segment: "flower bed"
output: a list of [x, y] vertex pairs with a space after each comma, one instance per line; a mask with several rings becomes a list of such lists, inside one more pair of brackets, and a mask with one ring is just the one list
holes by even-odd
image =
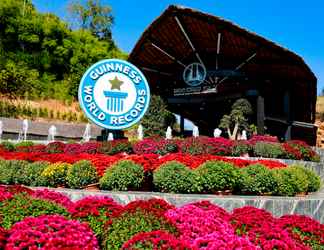
[[166, 140], [162, 138], [147, 138], [141, 141], [133, 142], [132, 143], [126, 140], [116, 140], [102, 143], [98, 142], [90, 142], [82, 144], [66, 144], [59, 142], [54, 142], [47, 145], [14, 145], [7, 142], [2, 142], [2, 150], [8, 151], [39, 153], [64, 153], [64, 155], [96, 154], [113, 155], [124, 153], [130, 154], [134, 153], [138, 155], [153, 154], [165, 155], [171, 153], [178, 153], [196, 155], [209, 154], [207, 155], [230, 156], [239, 156], [248, 154], [255, 157], [279, 158], [312, 161], [319, 161], [319, 156], [305, 143], [301, 141], [288, 141], [284, 143], [280, 143], [276, 137], [268, 136], [254, 136], [246, 141], [232, 141], [228, 139], [222, 138], [196, 137], [198, 138], [191, 137], [183, 139], [178, 139]]
[[60, 153], [32, 152], [12, 152], [0, 151], [0, 155], [4, 160], [0, 160], [0, 184], [23, 184], [29, 186], [38, 186], [83, 188], [91, 184], [100, 183], [100, 188], [106, 190], [120, 190], [125, 191], [130, 190], [153, 191], [177, 193], [209, 193], [213, 194], [224, 193], [267, 195], [293, 196], [297, 194], [317, 191], [320, 186], [320, 178], [311, 171], [301, 167], [288, 165], [276, 161], [266, 160], [245, 160], [212, 155], [194, 155], [178, 153], [169, 154], [162, 156], [156, 154], [132, 155], [122, 154], [111, 156], [100, 154], [89, 154], [85, 153], [72, 155]]
[[[206, 249], [271, 249], [276, 250], [305, 249], [322, 249], [324, 242], [324, 225], [306, 216], [294, 215], [288, 215], [277, 218], [265, 210], [247, 206], [235, 209], [230, 213], [219, 207], [206, 201], [193, 203], [177, 208], [160, 199], [143, 200], [135, 201], [123, 206], [106, 197], [87, 197], [74, 203], [67, 198], [52, 191], [40, 190], [36, 196], [34, 191], [14, 186], [1, 186], [1, 193], [10, 193], [0, 203], [0, 213], [3, 218], [13, 218], [7, 214], [13, 212], [6, 209], [11, 200], [17, 199], [38, 200], [41, 192], [45, 197], [46, 201], [56, 207], [59, 206], [69, 212], [62, 215], [56, 213], [48, 214], [47, 207], [37, 209], [37, 214], [31, 209], [25, 209], [25, 203], [17, 203], [12, 209], [25, 212], [13, 223], [8, 223], [7, 219], [0, 220], [0, 248], [5, 250], [14, 249], [110, 249]], [[59, 196], [62, 200], [61, 205], [57, 205]]]

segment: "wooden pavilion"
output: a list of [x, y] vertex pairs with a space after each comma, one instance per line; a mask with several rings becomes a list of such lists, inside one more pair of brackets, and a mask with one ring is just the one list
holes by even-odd
[[[213, 130], [218, 126], [220, 119], [225, 113], [229, 113], [232, 103], [237, 99], [242, 97], [246, 98], [252, 103], [254, 111], [253, 121], [257, 126], [259, 134], [267, 133], [275, 135], [282, 139], [302, 139], [313, 145], [316, 140], [315, 114], [317, 79], [311, 70], [300, 56], [260, 36], [221, 18], [188, 8], [171, 5], [146, 29], [138, 41], [130, 55], [129, 60], [140, 68], [148, 79], [152, 93], [163, 97], [166, 101], [170, 110], [181, 116], [181, 129], [184, 130], [184, 118], [188, 118], [198, 126], [202, 134], [211, 135]], [[192, 78], [192, 71], [198, 82], [189, 82]]]

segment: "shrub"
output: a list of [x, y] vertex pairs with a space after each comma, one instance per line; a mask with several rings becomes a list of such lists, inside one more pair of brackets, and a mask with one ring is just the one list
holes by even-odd
[[238, 171], [236, 167], [232, 164], [220, 161], [208, 161], [203, 164], [195, 170], [199, 177], [199, 184], [202, 190], [206, 192], [213, 193], [217, 191], [233, 190], [237, 182], [238, 175]]
[[277, 195], [286, 196], [293, 196], [299, 193], [306, 192], [308, 191], [309, 181], [308, 177], [307, 176], [304, 171], [297, 167], [291, 166], [293, 167], [289, 167], [274, 171], [275, 175], [274, 175], [278, 183], [276, 193]]
[[53, 202], [64, 207], [65, 208], [69, 209], [74, 203], [65, 195], [61, 193], [53, 191], [47, 190], [49, 189], [38, 189], [40, 190], [36, 190], [30, 195], [35, 198], [42, 199], [52, 202]]
[[72, 188], [82, 188], [87, 185], [94, 183], [98, 181], [98, 176], [96, 170], [92, 165], [91, 162], [85, 160], [81, 160], [74, 164], [68, 169], [66, 178], [68, 186]]
[[136, 154], [149, 154], [156, 153], [159, 149], [158, 140], [150, 139], [152, 138], [148, 138], [140, 141], [138, 141], [133, 145], [133, 149]]
[[14, 151], [15, 149], [15, 144], [11, 143], [13, 142], [6, 141], [2, 141], [1, 144], [2, 147], [7, 151]]
[[122, 211], [122, 206], [118, 204], [110, 198], [106, 197], [98, 197], [94, 196], [92, 197], [86, 197], [76, 202], [70, 207], [69, 211], [71, 214], [72, 218], [77, 219], [84, 222], [87, 222], [99, 240], [100, 241], [104, 240], [103, 239], [104, 226], [111, 218], [112, 214], [116, 214]]
[[316, 154], [316, 152], [312, 150], [312, 149], [309, 145], [302, 141], [296, 140], [291, 140], [293, 141], [288, 141], [287, 144], [292, 148], [298, 151], [301, 156], [301, 159], [308, 161], [315, 161], [319, 162], [320, 161], [320, 157]]
[[[321, 185], [321, 181], [320, 176], [315, 173], [315, 172], [304, 167], [299, 165], [292, 165], [289, 167], [293, 169], [293, 171], [298, 171], [298, 176], [300, 176], [300, 178], [304, 175], [305, 178], [306, 176], [306, 180], [302, 179], [300, 182], [301, 187], [300, 187], [303, 191], [300, 192], [313, 192], [318, 191]], [[306, 185], [307, 183], [307, 187], [306, 189]]]
[[309, 246], [312, 249], [323, 249], [324, 239], [324, 229], [323, 225], [307, 216], [303, 215], [285, 215], [280, 217], [278, 221], [280, 227], [287, 231], [290, 236], [296, 242], [305, 246]]
[[154, 185], [158, 190], [162, 192], [179, 193], [191, 193], [199, 191], [197, 180], [197, 175], [183, 164], [176, 161], [172, 161], [161, 165], [158, 169], [154, 171], [153, 176], [153, 181]]
[[18, 179], [19, 184], [22, 184], [30, 186], [40, 186], [44, 185], [44, 180], [41, 175], [44, 170], [49, 164], [48, 162], [42, 161], [35, 161], [37, 162], [27, 164], [23, 169], [21, 172], [21, 174]]
[[5, 247], [7, 236], [7, 231], [1, 227], [0, 228], [0, 249], [5, 249]]
[[251, 150], [251, 146], [247, 143], [245, 143], [240, 141], [238, 142], [233, 146], [232, 153], [233, 156], [242, 156], [242, 155], [250, 152]]
[[279, 142], [277, 137], [276, 136], [264, 135], [253, 135], [248, 141], [248, 143], [254, 145], [258, 142], [264, 142], [273, 143], [277, 143]]
[[134, 236], [129, 240], [122, 246], [122, 250], [163, 250], [167, 249], [178, 250], [189, 250], [193, 248], [182, 241], [180, 240], [179, 240], [173, 235], [169, 233], [159, 230], [158, 231], [146, 232], [139, 233]]
[[170, 209], [174, 209], [175, 207], [164, 200], [162, 199], [154, 198], [150, 198], [152, 199], [144, 200], [136, 200], [128, 203], [124, 208], [124, 210], [126, 210], [129, 212], [135, 212], [139, 210], [149, 212], [154, 214], [159, 217], [164, 215], [166, 211]]
[[152, 152], [158, 154], [162, 155], [166, 155], [165, 154], [178, 152], [178, 145], [177, 140], [167, 140], [163, 139], [159, 141], [157, 146], [158, 146], [157, 150], [154, 152]]
[[273, 217], [271, 213], [265, 210], [249, 206], [244, 206], [246, 207], [237, 208], [233, 210], [231, 218], [231, 223], [236, 233], [249, 240], [255, 245], [259, 247], [255, 249], [258, 249], [299, 249], [305, 249], [297, 247], [293, 240], [286, 231], [282, 229], [278, 223], [277, 219]]
[[27, 218], [20, 222], [14, 225], [10, 231], [6, 247], [6, 249], [74, 249], [95, 250], [99, 250], [97, 239], [87, 225], [74, 220], [68, 220], [62, 216], [56, 215], [44, 215], [34, 218]]
[[119, 250], [125, 242], [127, 242], [130, 238], [138, 233], [143, 232], [149, 232], [157, 230], [163, 230], [167, 232], [173, 233], [177, 232], [175, 226], [169, 222], [162, 216], [157, 216], [152, 213], [138, 210], [135, 212], [125, 212], [119, 216], [115, 218], [113, 218], [105, 233], [104, 245], [103, 249], [115, 250]]
[[11, 226], [17, 222], [22, 220], [26, 217], [30, 216], [35, 217], [44, 214], [59, 214], [69, 216], [65, 208], [52, 202], [33, 198], [25, 193], [21, 193], [14, 196], [12, 199], [6, 200], [0, 204], [0, 213], [2, 216], [1, 226], [7, 229], [11, 228]]
[[71, 164], [58, 162], [58, 163], [51, 164], [44, 169], [41, 175], [42, 178], [44, 178], [44, 183], [45, 185], [54, 187], [59, 186], [65, 185], [66, 181], [66, 177], [68, 170], [71, 166]]
[[132, 161], [127, 160], [123, 160], [117, 162], [111, 167], [107, 169], [104, 175], [100, 180], [100, 188], [108, 190], [117, 190], [121, 191], [132, 190], [136, 190], [140, 188], [143, 182], [144, 178], [144, 171], [142, 166], [137, 164]]
[[210, 145], [206, 144], [206, 142], [203, 137], [190, 137], [183, 140], [180, 145], [180, 149], [182, 153], [185, 153], [193, 155], [197, 155], [207, 153], [209, 149]]
[[314, 192], [319, 190], [321, 186], [321, 180], [320, 176], [315, 173], [315, 172], [304, 167], [299, 166], [304, 173], [305, 173], [308, 178], [309, 181], [308, 190], [306, 191], [310, 192]]
[[240, 170], [241, 175], [239, 179], [238, 191], [243, 193], [250, 194], [269, 194], [273, 193], [276, 189], [277, 183], [271, 170], [270, 170], [263, 165], [259, 164], [254, 164], [241, 169]]
[[125, 152], [126, 153], [132, 153], [132, 147], [131, 143], [127, 140], [115, 140], [113, 141], [107, 141], [102, 143], [99, 148], [99, 152], [105, 154], [109, 155], [113, 155], [119, 153]]
[[[1, 202], [7, 199], [11, 199], [13, 195], [12, 194], [12, 193], [5, 189], [7, 188], [4, 188], [6, 187], [0, 186], [0, 202]], [[1, 216], [0, 218], [1, 220]]]
[[27, 164], [27, 162], [26, 161], [16, 160], [4, 161], [6, 160], [1, 160], [0, 163], [0, 183], [3, 184], [9, 185], [10, 184], [18, 184], [21, 177], [22, 178], [23, 177], [22, 174], [24, 170], [24, 168]]
[[277, 143], [258, 142], [257, 142], [254, 147], [253, 149], [254, 153], [255, 156], [260, 157], [275, 158], [279, 158], [284, 155], [284, 152], [280, 144], [278, 143]]
[[15, 144], [16, 149], [18, 147], [29, 147], [34, 145], [34, 142], [32, 141], [22, 141]]
[[60, 153], [64, 152], [64, 150], [65, 144], [61, 142], [53, 142], [48, 144], [47, 145], [45, 151], [49, 153]]

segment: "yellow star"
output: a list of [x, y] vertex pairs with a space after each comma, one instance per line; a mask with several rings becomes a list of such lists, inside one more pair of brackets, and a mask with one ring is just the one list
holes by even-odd
[[116, 89], [120, 90], [120, 87], [123, 83], [123, 81], [119, 80], [116, 75], [115, 78], [113, 80], [109, 80], [109, 81], [111, 84], [111, 90]]

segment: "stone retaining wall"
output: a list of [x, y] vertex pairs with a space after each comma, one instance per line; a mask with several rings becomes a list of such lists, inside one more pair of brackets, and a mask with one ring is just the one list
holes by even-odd
[[58, 188], [60, 189], [51, 189], [66, 195], [72, 200], [75, 201], [89, 195], [104, 196], [108, 196], [112, 198], [116, 201], [122, 204], [126, 204], [132, 201], [140, 199], [161, 198], [176, 206], [181, 206], [193, 202], [203, 200], [207, 200], [222, 207], [228, 211], [231, 211], [235, 208], [246, 206], [252, 206], [265, 209], [271, 212], [273, 215], [278, 217], [287, 214], [302, 214], [307, 215], [323, 223], [324, 223], [324, 194], [319, 192], [303, 197], [283, 197], [261, 196], [242, 196], [230, 195], [226, 196], [193, 194], [176, 194], [147, 192], [120, 192], [98, 191], [64, 189]]

